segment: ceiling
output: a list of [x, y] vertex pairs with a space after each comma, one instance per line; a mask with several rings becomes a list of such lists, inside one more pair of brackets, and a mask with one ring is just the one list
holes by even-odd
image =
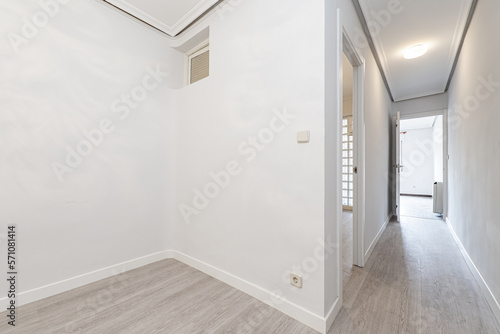
[[439, 116], [429, 116], [431, 117], [426, 117], [410, 119], [406, 120], [401, 120], [401, 131], [415, 130], [420, 129], [432, 128], [433, 127], [437, 117], [441, 117]]
[[[445, 92], [464, 33], [472, 6], [473, 0], [399, 0], [400, 6], [394, 6], [397, 1], [377, 0], [357, 0], [368, 27], [371, 27], [370, 34], [383, 72], [395, 102], [413, 98], [437, 94]], [[426, 43], [429, 47], [428, 53], [419, 58], [408, 60], [404, 59], [402, 53], [407, 47], [419, 43]]]
[[201, 16], [220, 0], [104, 0], [107, 2], [173, 37], [178, 34]]
[[[366, 22], [365, 29], [369, 28], [375, 55], [394, 101], [399, 101], [442, 93], [446, 91], [448, 82], [458, 53], [474, 0], [401, 0], [397, 1], [379, 0], [354, 0]], [[171, 36], [176, 36], [221, 0], [103, 0]], [[426, 43], [429, 47], [428, 53], [419, 58], [408, 60], [403, 58], [402, 53], [407, 47], [417, 43]], [[344, 98], [352, 97], [352, 81], [345, 90]], [[346, 80], [352, 79], [350, 72], [344, 74]]]

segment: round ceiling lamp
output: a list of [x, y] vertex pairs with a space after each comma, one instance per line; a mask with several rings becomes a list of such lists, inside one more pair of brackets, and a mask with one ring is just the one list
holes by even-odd
[[404, 51], [403, 56], [406, 59], [414, 59], [423, 56], [428, 50], [428, 46], [422, 43], [418, 43], [420, 44], [415, 44], [409, 47]]

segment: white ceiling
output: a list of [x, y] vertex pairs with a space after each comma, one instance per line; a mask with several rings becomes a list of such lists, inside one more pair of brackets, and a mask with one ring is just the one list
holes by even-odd
[[175, 36], [179, 33], [220, 0], [104, 0], [107, 2], [138, 18], [171, 36]]
[[[391, 8], [390, 4], [396, 2], [384, 0], [358, 0], [369, 27], [372, 27], [371, 35], [390, 89], [395, 101], [431, 95], [445, 92], [446, 87], [460, 43], [471, 7], [473, 0], [401, 0], [399, 9], [403, 8], [400, 12]], [[425, 43], [429, 45], [429, 52], [420, 58], [409, 60], [403, 58], [402, 53], [407, 47], [419, 43]], [[379, 19], [372, 13], [381, 13], [381, 12], [390, 14], [390, 19], [378, 15]], [[381, 29], [373, 29], [377, 26]], [[394, 14], [390, 13], [391, 9]]]
[[415, 130], [419, 129], [432, 128], [436, 119], [437, 116], [429, 116], [431, 117], [414, 118], [416, 119], [401, 120], [401, 131]]

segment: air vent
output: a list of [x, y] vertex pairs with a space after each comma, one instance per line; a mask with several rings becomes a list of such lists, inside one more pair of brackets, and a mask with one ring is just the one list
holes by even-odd
[[208, 45], [190, 55], [189, 56], [189, 84], [191, 84], [201, 80], [209, 76], [209, 47]]

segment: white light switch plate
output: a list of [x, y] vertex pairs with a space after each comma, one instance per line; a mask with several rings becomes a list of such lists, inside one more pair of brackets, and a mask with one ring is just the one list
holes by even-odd
[[308, 131], [298, 131], [297, 134], [297, 142], [300, 143], [309, 143], [310, 139], [310, 131], [306, 130]]

